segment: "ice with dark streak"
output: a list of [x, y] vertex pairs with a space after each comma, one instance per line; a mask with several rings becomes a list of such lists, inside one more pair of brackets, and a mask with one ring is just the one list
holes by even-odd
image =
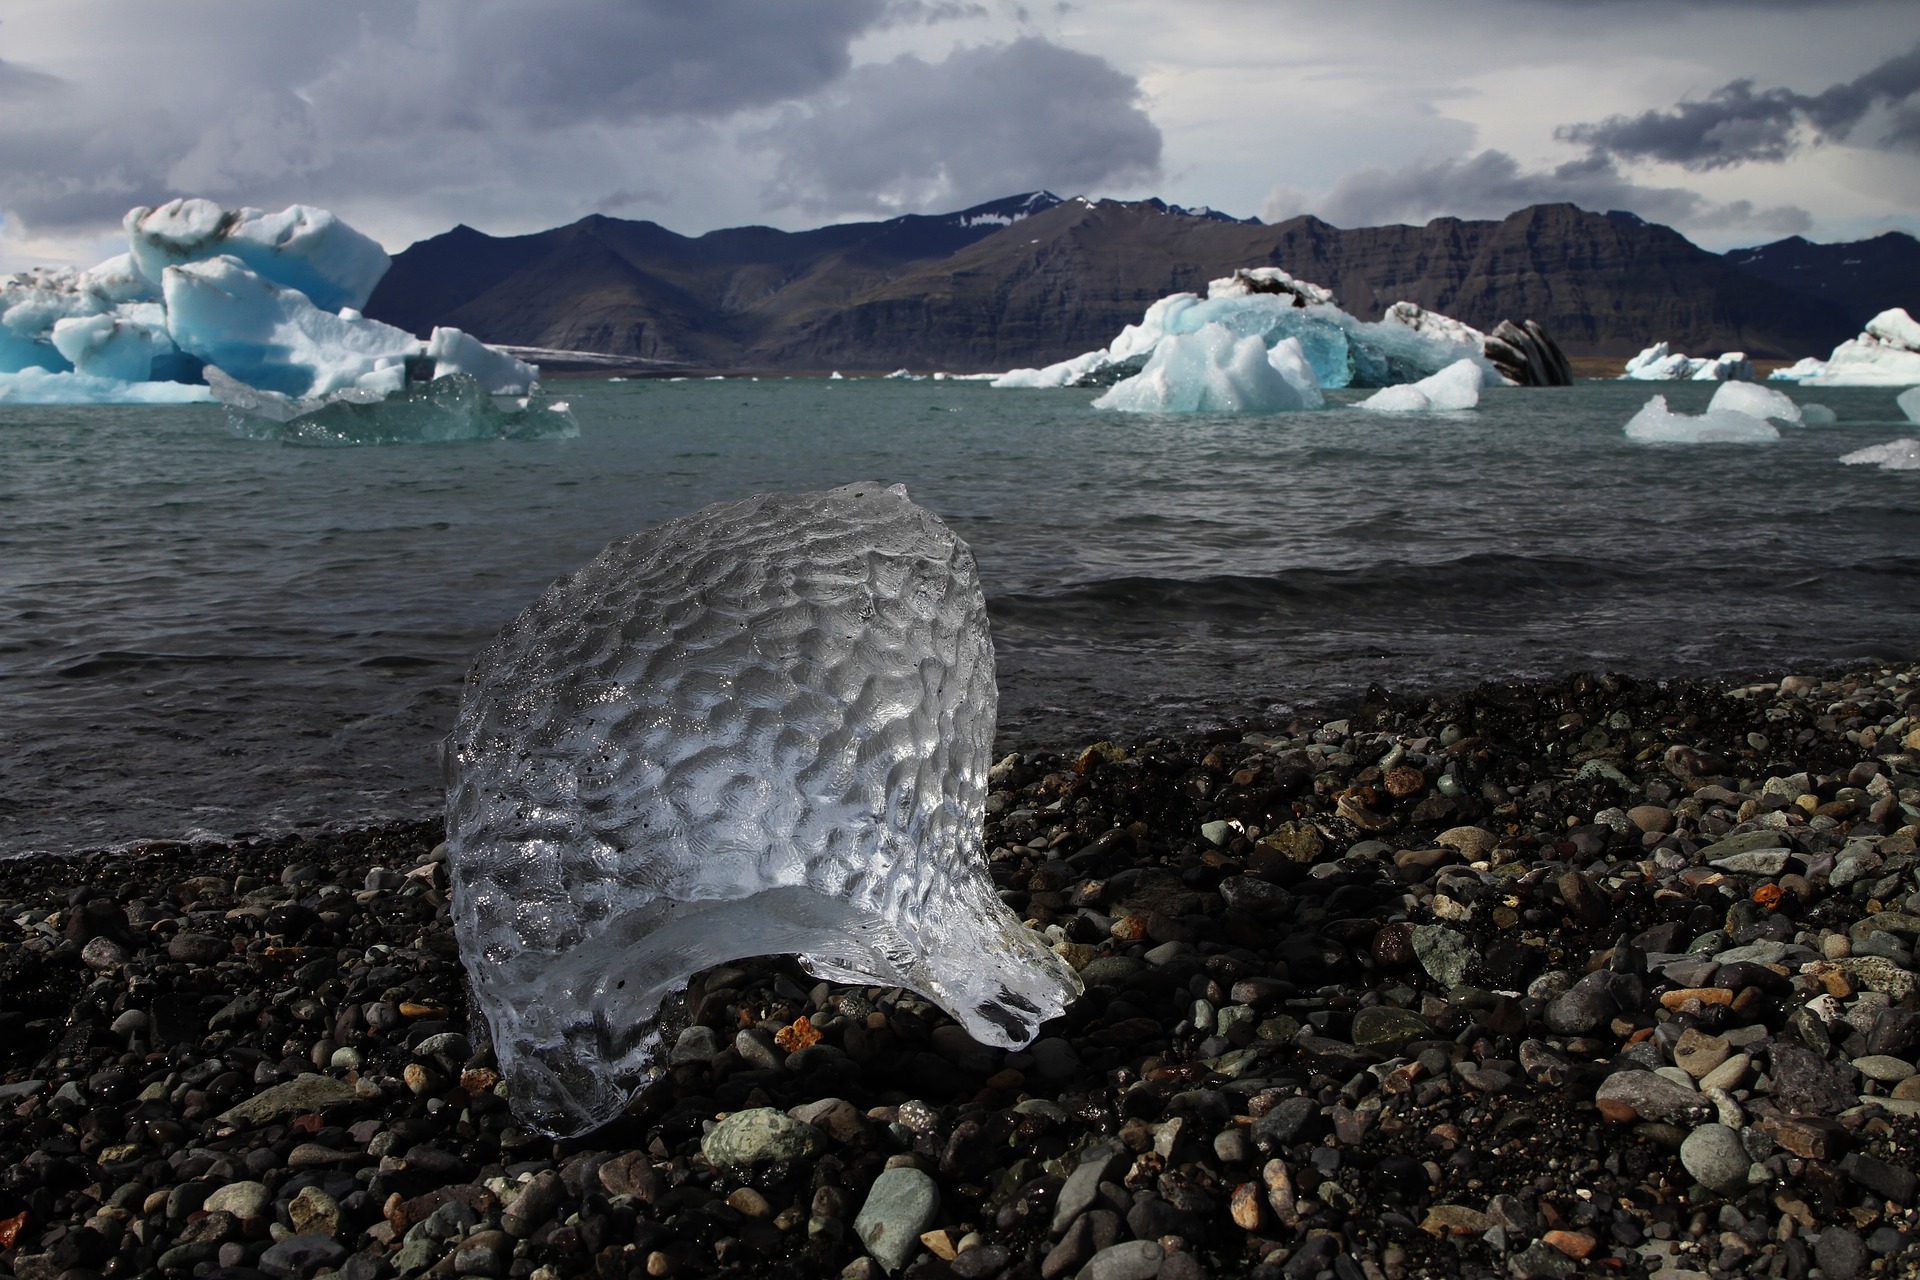
[[547, 1134], [577, 1135], [615, 1118], [663, 1059], [663, 1008], [698, 970], [746, 956], [793, 953], [811, 974], [840, 982], [910, 988], [943, 1007], [982, 1043], [1019, 1048], [1082, 990], [1074, 972], [1001, 903], [985, 870], [982, 823], [998, 697], [988, 622], [972, 554], [960, 537], [896, 486], [859, 482], [819, 493], [762, 495], [719, 504], [614, 542], [585, 567], [553, 584], [474, 661], [448, 751], [448, 836], [454, 927], [518, 1117]]

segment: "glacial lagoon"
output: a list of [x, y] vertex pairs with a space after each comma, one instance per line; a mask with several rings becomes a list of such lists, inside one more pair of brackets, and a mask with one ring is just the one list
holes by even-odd
[[1839, 457], [1916, 434], [1885, 388], [1783, 388], [1836, 411], [1835, 426], [1783, 426], [1776, 442], [1657, 446], [1629, 441], [1621, 429], [1657, 389], [1677, 412], [1702, 413], [1714, 384], [1585, 383], [1562, 389], [1488, 388], [1475, 411], [1398, 415], [1352, 409], [1367, 391], [1330, 391], [1327, 410], [1266, 415], [1118, 414], [1092, 410], [1095, 389], [1013, 391], [954, 380], [556, 382], [582, 426], [578, 438], [317, 450], [236, 437], [215, 405], [0, 408], [0, 856], [146, 840], [340, 826], [439, 812], [438, 742], [451, 728], [467, 663], [509, 617], [610, 540], [722, 499], [871, 478], [902, 483], [974, 547], [994, 629], [1001, 692], [1000, 747], [1084, 742], [1357, 705], [1371, 683], [1401, 692], [1454, 691], [1481, 681], [1604, 669], [1657, 676], [1825, 667], [1920, 651], [1920, 472], [1840, 465]]

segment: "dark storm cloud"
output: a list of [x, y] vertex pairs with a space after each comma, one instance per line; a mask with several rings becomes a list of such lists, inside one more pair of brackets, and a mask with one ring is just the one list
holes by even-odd
[[1355, 227], [1394, 223], [1423, 223], [1435, 217], [1500, 218], [1529, 204], [1569, 202], [1594, 211], [1627, 210], [1646, 219], [1699, 231], [1732, 229], [1784, 234], [1803, 232], [1812, 226], [1808, 213], [1793, 206], [1758, 210], [1745, 200], [1718, 205], [1684, 188], [1643, 186], [1625, 178], [1605, 156], [1577, 160], [1548, 171], [1525, 171], [1510, 154], [1489, 149], [1469, 157], [1419, 163], [1398, 169], [1368, 168], [1348, 174], [1321, 197], [1284, 189], [1270, 198], [1265, 216], [1272, 220], [1308, 211], [1338, 226]]
[[1811, 141], [1852, 141], [1855, 130], [1875, 107], [1894, 106], [1894, 125], [1869, 145], [1914, 147], [1915, 94], [1920, 94], [1920, 45], [1854, 79], [1809, 96], [1784, 88], [1755, 89], [1752, 79], [1735, 80], [1714, 90], [1704, 98], [1634, 115], [1617, 115], [1598, 122], [1567, 125], [1555, 130], [1559, 139], [1587, 146], [1593, 155], [1629, 160], [1673, 163], [1698, 172], [1752, 162], [1780, 162]]
[[892, 212], [929, 207], [955, 207], [1027, 189], [1046, 187], [1071, 194], [1148, 182], [1158, 176], [1162, 142], [1160, 131], [1142, 108], [1139, 83], [1099, 57], [1069, 50], [1035, 36], [964, 49], [932, 65], [912, 55], [858, 68], [810, 107], [791, 111], [759, 140], [779, 153], [775, 200], [808, 210]]
[[456, 166], [477, 177], [489, 164], [528, 177], [527, 157], [556, 177], [545, 153], [579, 152], [589, 131], [659, 122], [686, 127], [805, 97], [847, 75], [853, 42], [884, 19], [886, 0], [701, 0], [569, 0], [417, 0], [404, 4], [339, 3], [326, 6], [186, 6], [218, 21], [197, 22], [126, 0], [73, 0], [64, 12], [77, 29], [111, 30], [92, 62], [107, 69], [85, 83], [64, 83], [36, 69], [0, 62], [0, 171], [5, 212], [40, 230], [108, 224], [131, 205], [188, 193], [250, 203], [358, 195], [425, 196]]

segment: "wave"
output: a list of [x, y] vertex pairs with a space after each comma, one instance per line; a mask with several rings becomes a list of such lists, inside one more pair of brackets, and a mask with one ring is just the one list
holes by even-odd
[[[1074, 581], [1052, 588], [990, 595], [988, 605], [997, 625], [1056, 623], [1080, 616], [1100, 616], [1125, 622], [1167, 619], [1232, 621], [1378, 612], [1385, 615], [1586, 601], [1630, 593], [1661, 609], [1707, 594], [1739, 593], [1781, 583], [1781, 570], [1774, 566], [1702, 566], [1688, 563], [1683, 555], [1646, 563], [1588, 557], [1479, 552], [1440, 562], [1385, 561], [1353, 569], [1293, 568], [1269, 575], [1223, 574], [1186, 578], [1134, 575]], [[1833, 567], [1797, 566], [1796, 586], [1905, 597], [1920, 576], [1920, 556], [1892, 556]]]

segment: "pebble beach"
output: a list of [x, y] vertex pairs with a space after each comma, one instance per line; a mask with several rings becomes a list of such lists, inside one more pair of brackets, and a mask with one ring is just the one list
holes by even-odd
[[481, 1025], [469, 1020], [437, 823], [0, 862], [0, 1270], [27, 1280], [168, 1276], [200, 1280], [710, 1276], [1061, 1280], [1402, 1280], [1409, 1277], [1896, 1277], [1920, 1273], [1920, 976], [1920, 667], [1726, 682], [1582, 676], [1410, 701], [1376, 692], [1342, 718], [1007, 754], [993, 769], [984, 848], [1000, 896], [1081, 973], [1087, 993], [1019, 1053], [984, 1047], [913, 992], [818, 983], [786, 958], [740, 961], [697, 976], [662, 1075], [613, 1126], [560, 1143], [516, 1123]]

